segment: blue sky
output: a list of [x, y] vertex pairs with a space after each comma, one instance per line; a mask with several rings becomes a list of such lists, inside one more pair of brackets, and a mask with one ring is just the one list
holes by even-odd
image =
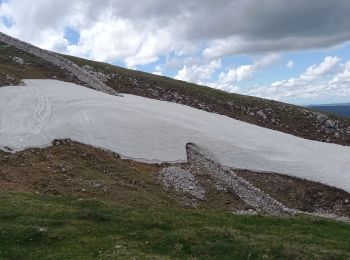
[[329, 0], [287, 1], [255, 0], [188, 0], [170, 1], [154, 0], [135, 3], [124, 0], [103, 0], [97, 1], [69, 0], [39, 0], [35, 1], [23, 0], [0, 0], [0, 30], [11, 35], [39, 46], [43, 48], [139, 70], [209, 86], [227, 91], [273, 99], [296, 104], [310, 104], [350, 102], [350, 22], [350, 1], [346, 0], [328, 1]]
[[64, 32], [64, 38], [67, 39], [69, 44], [74, 45], [78, 44], [80, 39], [80, 35], [79, 31], [71, 27], [65, 27]]

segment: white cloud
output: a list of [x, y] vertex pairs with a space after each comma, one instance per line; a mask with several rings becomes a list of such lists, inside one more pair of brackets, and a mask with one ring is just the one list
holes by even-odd
[[178, 71], [178, 74], [173, 78], [180, 80], [187, 81], [200, 84], [208, 80], [210, 80], [214, 72], [221, 67], [221, 63], [220, 60], [213, 60], [215, 61], [211, 61], [209, 64], [199, 65], [195, 65], [189, 66], [185, 65], [182, 69]]
[[[341, 65], [338, 57], [328, 57], [320, 64], [311, 66], [298, 77], [274, 83], [269, 86], [255, 86], [248, 90], [236, 86], [237, 82], [247, 79], [263, 68], [274, 62], [269, 58], [257, 60], [251, 63], [222, 71], [220, 60], [233, 55], [252, 54], [256, 56], [278, 53], [287, 50], [298, 50], [322, 48], [338, 45], [350, 41], [350, 0], [328, 1], [324, 0], [292, 1], [252, 0], [223, 0], [219, 3], [211, 0], [180, 0], [176, 1], [154, 0], [133, 1], [119, 0], [35, 0], [10, 0], [0, 5], [0, 17], [5, 17], [14, 23], [9, 29], [0, 21], [1, 31], [44, 48], [101, 61], [119, 61], [132, 68], [142, 65], [167, 60], [154, 71], [166, 73], [168, 69], [179, 70], [176, 78], [199, 83], [211, 82], [212, 86], [229, 91], [237, 91], [282, 99], [288, 97], [316, 96], [318, 90], [322, 96], [326, 93], [344, 95], [348, 92], [350, 65], [345, 64]], [[72, 44], [64, 38], [66, 27], [72, 27], [80, 33], [79, 44]], [[212, 76], [220, 73], [219, 80], [212, 83]], [[294, 64], [291, 60], [286, 66], [292, 68]]]
[[350, 61], [348, 61], [348, 62], [342, 65], [342, 70], [336, 75], [334, 77], [330, 82], [332, 84], [350, 84]]
[[161, 71], [154, 71], [152, 74], [156, 75], [161, 76], [163, 75]]
[[327, 81], [327, 76], [336, 73], [336, 69], [340, 59], [336, 57], [327, 56], [320, 64], [315, 64], [307, 68], [305, 72], [301, 74], [298, 78], [292, 78], [285, 80], [272, 83], [270, 86], [259, 86], [248, 91], [247, 94], [279, 100], [293, 100], [302, 99], [307, 100], [325, 99], [334, 96], [343, 97], [350, 94], [349, 86], [341, 85], [336, 86]]
[[[135, 19], [124, 14], [116, 15], [124, 8], [122, 4], [127, 5], [126, 1], [119, 0], [115, 1], [103, 0], [99, 1], [95, 0], [86, 1], [78, 0], [64, 0], [55, 2], [40, 0], [33, 2], [26, 0], [17, 0], [0, 5], [0, 16], [10, 17], [14, 22], [13, 27], [7, 28], [0, 23], [0, 30], [11, 35], [32, 43], [43, 48], [100, 61], [123, 61], [127, 67], [134, 68], [138, 65], [148, 64], [157, 61], [160, 56], [176, 51], [180, 53], [188, 53], [193, 46], [178, 38], [174, 30], [179, 27], [174, 25], [172, 21], [160, 24], [157, 18], [146, 19], [142, 17]], [[65, 27], [72, 27], [80, 33], [80, 39], [77, 45], [69, 43], [64, 37]]]
[[[350, 61], [340, 65], [338, 57], [326, 57], [320, 64], [316, 64], [309, 67], [298, 77], [296, 77], [285, 80], [275, 82], [269, 85], [258, 85], [247, 88], [238, 87], [229, 83], [221, 83], [219, 82], [211, 84], [211, 86], [222, 90], [271, 99], [297, 103], [314, 103], [323, 102], [319, 100], [327, 100], [348, 99], [350, 96]], [[329, 80], [329, 76], [333, 76], [331, 80]]]
[[211, 82], [206, 84], [207, 86], [221, 90], [232, 93], [240, 93], [244, 90], [238, 86], [228, 83]]
[[273, 54], [262, 58], [262, 59], [257, 60], [251, 64], [249, 65], [243, 65], [236, 68], [231, 69], [225, 73], [223, 71], [220, 75], [219, 78], [219, 82], [221, 83], [238, 82], [249, 78], [258, 70], [268, 66], [272, 64], [278, 60], [280, 56]]
[[291, 60], [287, 62], [286, 65], [287, 68], [292, 69], [294, 66], [294, 61]]
[[320, 77], [322, 77], [326, 75], [331, 72], [338, 63], [341, 60], [339, 59], [341, 58], [328, 56], [328, 57], [325, 58], [323, 62], [317, 65], [316, 64], [309, 67], [300, 77], [301, 80], [310, 81], [310, 80], [314, 80]]
[[236, 68], [232, 69], [230, 69], [227, 73], [221, 72], [219, 78], [221, 83], [227, 83], [231, 82], [238, 81], [238, 82], [244, 80], [248, 78], [253, 74], [255, 70], [253, 66], [254, 65], [243, 65]]
[[133, 68], [138, 65], [148, 64], [157, 61], [160, 55], [164, 55], [165, 54], [173, 49], [171, 34], [168, 30], [158, 30], [154, 31], [142, 29], [141, 30], [127, 20], [117, 19], [111, 18], [107, 24], [102, 20], [94, 25], [92, 28], [84, 29], [81, 31], [81, 35], [79, 43], [69, 47], [69, 53], [74, 55], [87, 57], [95, 60], [104, 61], [123, 60], [128, 67]]
[[[40, 46], [54, 50], [66, 50], [71, 54], [78, 54], [106, 61], [116, 60], [125, 62], [129, 67], [155, 62], [160, 56], [174, 53], [179, 56], [193, 55], [202, 51], [203, 46], [208, 46], [203, 52], [203, 56], [212, 60], [228, 55], [254, 53], [264, 54], [272, 51], [295, 50], [333, 46], [350, 40], [350, 33], [348, 29], [350, 25], [350, 4], [349, 0], [327, 1], [314, 0], [304, 1], [285, 1], [279, 2], [268, 0], [223, 0], [219, 3], [211, 0], [180, 0], [176, 1], [154, 0], [147, 0], [135, 2], [123, 0], [62, 0], [58, 1], [36, 0], [10, 0], [0, 5], [0, 15], [11, 19], [14, 23], [10, 29], [0, 23], [0, 30]], [[63, 40], [64, 30], [67, 25], [76, 29], [82, 34], [82, 40], [76, 48]], [[236, 26], [226, 26], [231, 24]]]

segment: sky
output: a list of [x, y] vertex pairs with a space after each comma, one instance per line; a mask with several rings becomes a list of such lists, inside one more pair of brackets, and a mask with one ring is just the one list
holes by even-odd
[[147, 0], [137, 1], [115, 0], [0, 0], [0, 31], [43, 48], [67, 54], [110, 63], [121, 66], [208, 86], [230, 92], [267, 98], [300, 105], [338, 103], [350, 103], [350, 0], [344, 0], [176, 0]]

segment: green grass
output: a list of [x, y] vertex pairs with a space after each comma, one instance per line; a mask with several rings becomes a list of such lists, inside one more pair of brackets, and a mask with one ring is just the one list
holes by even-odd
[[96, 201], [80, 201], [75, 199], [46, 197], [37, 195], [32, 195], [8, 193], [0, 193], [0, 259], [84, 259], [143, 258], [158, 258], [165, 259], [169, 258], [228, 259], [258, 259], [262, 258], [289, 259], [301, 258], [306, 259], [322, 258], [327, 259], [348, 259], [350, 255], [350, 225], [331, 221], [302, 217], [285, 219], [257, 216], [249, 217], [233, 215], [229, 213], [169, 208], [136, 207], [108, 204]]

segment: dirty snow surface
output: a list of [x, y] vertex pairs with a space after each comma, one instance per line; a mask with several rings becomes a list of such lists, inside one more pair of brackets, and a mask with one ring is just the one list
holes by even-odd
[[338, 187], [350, 192], [350, 147], [328, 144], [307, 140], [242, 122], [223, 116], [206, 112], [178, 104], [159, 101], [132, 95], [121, 97], [112, 96], [73, 84], [50, 80], [25, 80], [26, 86], [8, 87], [0, 88], [0, 149], [10, 148], [17, 151], [30, 147], [42, 147], [49, 146], [52, 140], [69, 138], [79, 142], [114, 151], [123, 157], [146, 162], [175, 162], [186, 161], [185, 145], [191, 141], [226, 166], [262, 171], [269, 171], [303, 178]]

